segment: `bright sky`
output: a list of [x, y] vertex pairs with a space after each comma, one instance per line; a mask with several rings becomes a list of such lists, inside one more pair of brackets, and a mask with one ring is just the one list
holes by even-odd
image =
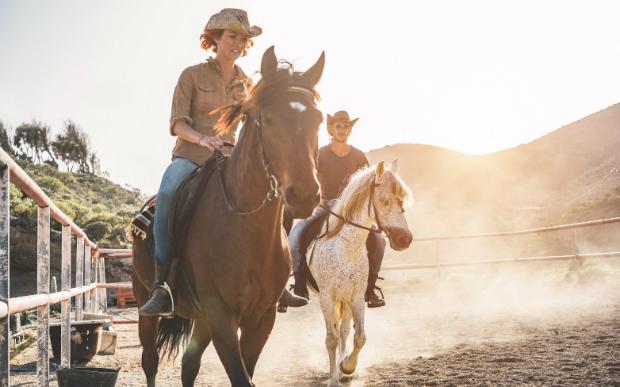
[[[319, 106], [325, 115], [343, 109], [358, 118], [350, 143], [365, 151], [397, 143], [424, 143], [472, 154], [493, 152], [526, 143], [560, 127], [620, 101], [620, 1], [324, 1], [95, 1], [0, 1], [0, 119], [14, 128], [33, 119], [49, 123], [57, 134], [64, 119], [72, 119], [89, 133], [103, 167], [119, 185], [128, 183], [152, 194], [157, 191], [162, 174], [169, 163], [174, 140], [168, 133], [172, 93], [182, 69], [203, 61], [210, 55], [199, 48], [199, 36], [210, 16], [226, 7], [247, 9], [251, 23], [264, 28], [247, 57], [236, 62], [249, 74], [258, 70], [263, 51], [274, 44], [277, 56], [294, 61], [300, 71], [315, 63], [323, 49], [326, 53], [326, 69], [318, 89], [323, 99]], [[320, 143], [327, 144], [328, 135], [323, 128]]]

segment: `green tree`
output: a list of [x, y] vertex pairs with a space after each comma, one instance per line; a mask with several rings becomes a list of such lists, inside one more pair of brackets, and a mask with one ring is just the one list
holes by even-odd
[[13, 134], [11, 128], [4, 124], [5, 123], [0, 119], [0, 147], [7, 153], [12, 156], [15, 156], [15, 152], [13, 148], [12, 140], [13, 138]]
[[[21, 151], [22, 157], [34, 163], [40, 163], [47, 162], [57, 168], [58, 165], [52, 153], [51, 138], [51, 128], [48, 126], [39, 122], [34, 121], [31, 123], [22, 123], [15, 131], [13, 138], [13, 143], [18, 150]], [[47, 154], [48, 160], [43, 159], [43, 154]]]
[[61, 133], [57, 135], [55, 140], [52, 144], [52, 148], [59, 159], [63, 161], [68, 171], [72, 171], [76, 165], [79, 173], [97, 173], [99, 170], [99, 160], [96, 154], [91, 148], [89, 135], [78, 125], [71, 120], [64, 121], [64, 126]]

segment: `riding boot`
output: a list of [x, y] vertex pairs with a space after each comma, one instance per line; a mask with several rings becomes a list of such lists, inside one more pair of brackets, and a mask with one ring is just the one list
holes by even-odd
[[307, 284], [306, 274], [305, 270], [300, 267], [298, 271], [294, 272], [294, 276], [295, 282], [293, 289], [296, 296], [304, 298], [309, 301], [309, 292]]
[[[382, 289], [375, 285], [378, 278], [379, 278], [377, 274], [371, 272], [369, 275], [367, 289], [365, 295], [365, 300], [369, 308], [373, 308], [385, 306], [385, 301], [383, 297]], [[380, 291], [382, 297], [380, 297], [373, 291], [376, 289]]]
[[288, 307], [299, 307], [304, 306], [308, 304], [308, 300], [302, 297], [299, 297], [293, 294], [287, 289], [285, 288], [278, 302], [277, 311], [281, 313], [286, 313]]
[[174, 300], [171, 288], [173, 288], [176, 281], [177, 268], [179, 260], [171, 258], [172, 260], [167, 275], [164, 275], [164, 273], [166, 262], [161, 270], [156, 263], [156, 275], [158, 279], [153, 286], [151, 290], [151, 297], [147, 303], [138, 310], [139, 314], [145, 316], [157, 316], [165, 318], [171, 318], [175, 317], [174, 308]]

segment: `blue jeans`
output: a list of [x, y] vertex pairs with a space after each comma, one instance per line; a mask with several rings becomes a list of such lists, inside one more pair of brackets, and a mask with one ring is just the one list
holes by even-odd
[[173, 197], [176, 190], [182, 180], [199, 166], [184, 158], [178, 157], [174, 157], [173, 161], [168, 167], [165, 172], [157, 195], [154, 221], [155, 253], [155, 259], [162, 266], [170, 248], [171, 242], [168, 232], [168, 219]]

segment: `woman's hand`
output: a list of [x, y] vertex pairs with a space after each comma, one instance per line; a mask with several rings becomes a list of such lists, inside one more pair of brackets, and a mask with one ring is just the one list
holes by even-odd
[[223, 143], [221, 139], [217, 136], [202, 136], [199, 140], [198, 145], [202, 147], [206, 147], [213, 152], [216, 149], [220, 150], [223, 145]]

